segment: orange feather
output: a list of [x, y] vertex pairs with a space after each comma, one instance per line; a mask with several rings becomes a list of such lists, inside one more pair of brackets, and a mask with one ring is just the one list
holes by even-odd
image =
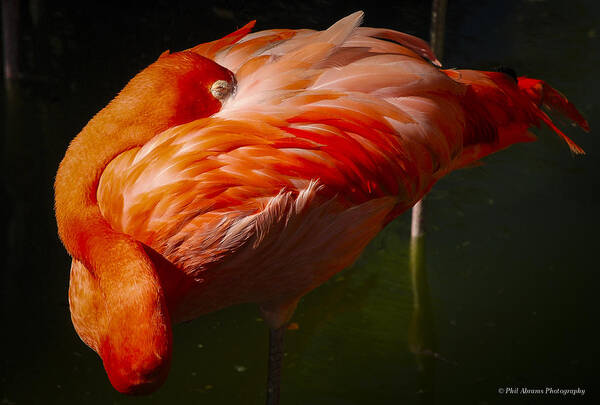
[[566, 115], [587, 129], [587, 123], [564, 97], [541, 81], [520, 78], [518, 83], [501, 73], [437, 69], [435, 56], [422, 40], [390, 30], [359, 28], [363, 13], [352, 14], [325, 31], [299, 30], [272, 30], [250, 34], [253, 22], [222, 39], [171, 54], [167, 53], [131, 80], [118, 96], [90, 121], [70, 145], [58, 171], [55, 184], [56, 214], [60, 238], [73, 258], [69, 298], [73, 322], [81, 338], [101, 356], [112, 384], [122, 393], [148, 392], [166, 379], [171, 353], [171, 324], [241, 302], [257, 302], [270, 326], [277, 327], [288, 321], [299, 298], [351, 264], [386, 223], [418, 201], [437, 180], [454, 169], [472, 164], [482, 157], [514, 143], [532, 139], [527, 129], [544, 121], [559, 133], [576, 153], [581, 150], [556, 128], [538, 106], [545, 104]]

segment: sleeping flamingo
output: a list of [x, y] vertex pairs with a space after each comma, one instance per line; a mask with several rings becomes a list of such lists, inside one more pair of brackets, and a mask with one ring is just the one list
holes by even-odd
[[172, 338], [171, 325], [238, 303], [257, 302], [272, 332], [272, 339], [281, 343], [282, 331], [302, 296], [351, 264], [383, 226], [417, 202], [439, 178], [512, 144], [534, 140], [528, 128], [546, 122], [577, 154], [584, 152], [553, 125], [541, 106], [563, 114], [588, 131], [588, 124], [567, 99], [543, 81], [496, 72], [442, 69], [424, 40], [391, 30], [360, 27], [362, 12], [353, 13], [324, 31], [279, 29], [251, 33], [253, 22], [221, 39], [180, 52], [166, 52], [134, 78], [72, 141], [57, 172], [55, 186], [56, 216], [59, 234], [72, 259], [69, 298], [72, 320], [81, 339], [101, 356], [111, 384], [122, 393], [152, 392], [166, 380], [171, 356]]

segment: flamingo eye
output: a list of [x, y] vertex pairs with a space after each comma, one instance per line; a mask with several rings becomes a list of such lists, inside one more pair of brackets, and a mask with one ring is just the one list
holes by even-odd
[[235, 89], [235, 82], [230, 82], [223, 80], [216, 80], [212, 85], [210, 89], [211, 94], [218, 100], [222, 102], [222, 101], [233, 93]]

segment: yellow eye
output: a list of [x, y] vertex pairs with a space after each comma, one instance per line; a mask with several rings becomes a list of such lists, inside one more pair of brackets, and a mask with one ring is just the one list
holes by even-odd
[[210, 91], [213, 96], [220, 101], [222, 101], [230, 95], [232, 94], [235, 88], [234, 84], [224, 80], [217, 80], [211, 85]]

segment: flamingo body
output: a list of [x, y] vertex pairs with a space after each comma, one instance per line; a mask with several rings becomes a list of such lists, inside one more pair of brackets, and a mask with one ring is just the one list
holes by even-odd
[[[172, 58], [202, 64], [202, 73], [187, 72], [188, 79], [177, 81], [177, 102], [159, 100], [174, 110], [166, 114], [160, 106], [141, 107], [142, 120], [137, 141], [117, 147], [91, 169], [93, 181], [80, 187], [88, 192], [89, 217], [61, 212], [78, 209], [61, 197], [61, 183], [73, 181], [64, 161], [57, 177], [57, 218], [61, 236], [72, 256], [70, 299], [73, 322], [82, 339], [101, 354], [113, 385], [125, 392], [134, 392], [144, 385], [153, 388], [165, 378], [170, 349], [170, 323], [183, 321], [239, 302], [257, 302], [272, 327], [286, 323], [300, 297], [352, 263], [370, 241], [389, 221], [413, 205], [444, 175], [514, 143], [533, 140], [527, 128], [550, 120], [538, 107], [545, 103], [587, 128], [587, 123], [564, 97], [541, 81], [521, 77], [517, 82], [503, 73], [438, 69], [437, 60], [423, 41], [394, 31], [359, 27], [363, 13], [354, 13], [324, 31], [300, 30], [270, 30], [250, 34], [251, 24], [222, 39], [174, 55], [164, 54], [155, 64], [162, 66]], [[105, 343], [114, 329], [130, 321], [128, 313], [137, 304], [109, 309], [105, 302], [106, 294], [122, 297], [137, 289], [136, 279], [148, 293], [138, 300], [145, 309], [149, 332], [121, 343]], [[205, 91], [200, 98], [194, 91], [196, 73], [209, 85], [219, 80], [233, 88], [217, 101]], [[144, 266], [125, 277], [110, 257], [116, 256]], [[119, 97], [145, 97], [151, 100], [128, 85]], [[115, 239], [124, 245], [109, 256], [104, 252]], [[105, 128], [117, 113], [98, 114]], [[140, 342], [155, 349], [156, 356], [137, 348]], [[576, 153], [582, 151], [554, 127]], [[168, 119], [144, 112], [156, 108]], [[118, 123], [112, 129], [120, 137]]]

